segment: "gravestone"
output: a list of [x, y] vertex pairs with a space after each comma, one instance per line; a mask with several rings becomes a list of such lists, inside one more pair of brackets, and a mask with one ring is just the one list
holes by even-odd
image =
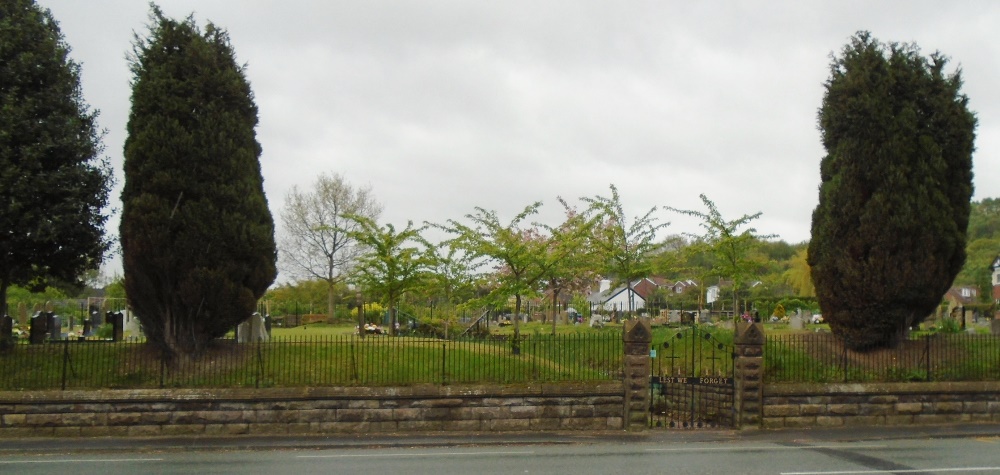
[[267, 335], [271, 335], [270, 334], [272, 330], [272, 320], [271, 316], [268, 314], [264, 316], [264, 327]]
[[16, 344], [16, 340], [13, 335], [13, 319], [8, 316], [5, 313], [0, 319], [0, 351], [4, 351]]
[[112, 341], [122, 341], [124, 334], [124, 314], [120, 312], [113, 313], [109, 312], [109, 317], [112, 327]]
[[62, 326], [61, 317], [57, 315], [52, 312], [47, 312], [48, 324], [48, 331], [49, 339], [54, 341], [62, 339]]
[[700, 311], [700, 316], [699, 321], [702, 323], [708, 323], [712, 322], [711, 311], [706, 309]]
[[85, 319], [83, 323], [83, 327], [82, 336], [84, 337], [88, 337], [93, 335], [93, 327], [91, 319]]
[[98, 311], [91, 312], [91, 321], [92, 329], [96, 331], [96, 329], [100, 327], [104, 322], [102, 314]]
[[269, 340], [269, 335], [265, 330], [263, 318], [259, 313], [255, 312], [247, 320], [239, 324], [237, 328], [237, 341], [241, 343], [255, 342], [260, 341], [265, 342]]
[[47, 327], [48, 319], [47, 315], [41, 312], [36, 312], [36, 314], [31, 317], [29, 329], [29, 344], [43, 344], [48, 331]]
[[670, 310], [669, 313], [669, 317], [668, 322], [678, 324], [676, 323], [681, 323], [681, 315], [679, 310]]
[[141, 332], [141, 327], [139, 323], [139, 320], [136, 316], [126, 309], [124, 312], [125, 323], [124, 328], [124, 337], [139, 337]]
[[803, 318], [800, 314], [796, 314], [790, 318], [789, 327], [793, 330], [802, 330], [804, 327], [804, 322]]
[[991, 331], [992, 335], [1000, 335], [1000, 319], [994, 319], [991, 323]]

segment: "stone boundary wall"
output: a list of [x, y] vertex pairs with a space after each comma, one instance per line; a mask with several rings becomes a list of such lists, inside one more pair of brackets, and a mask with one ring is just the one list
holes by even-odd
[[848, 384], [780, 384], [764, 385], [761, 428], [788, 428], [811, 427], [923, 425], [965, 422], [1000, 422], [1000, 382], [910, 382], [906, 383]]
[[624, 385], [620, 382], [561, 384], [426, 386], [375, 388], [175, 389], [68, 391], [0, 391], [0, 438], [32, 437], [155, 436], [200, 435], [355, 434], [387, 432], [449, 431], [470, 432], [584, 430], [621, 430], [624, 426]]

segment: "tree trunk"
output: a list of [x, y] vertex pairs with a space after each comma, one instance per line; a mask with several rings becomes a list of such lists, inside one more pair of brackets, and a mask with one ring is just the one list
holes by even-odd
[[327, 310], [327, 314], [328, 320], [331, 324], [334, 321], [335, 311], [336, 296], [335, 295], [335, 285], [333, 281], [328, 281]]

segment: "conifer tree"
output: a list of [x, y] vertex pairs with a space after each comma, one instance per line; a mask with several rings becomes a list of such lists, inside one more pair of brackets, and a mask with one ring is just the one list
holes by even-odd
[[864, 350], [897, 345], [909, 328], [931, 315], [963, 265], [972, 191], [972, 158], [976, 118], [968, 108], [968, 99], [961, 91], [961, 71], [945, 74], [946, 58], [937, 52], [925, 58], [915, 45], [879, 42], [866, 32], [859, 32], [833, 61], [818, 119], [826, 154], [821, 162], [819, 203], [812, 217], [812, 237], [808, 251], [808, 261], [824, 318], [851, 349]]
[[125, 185], [122, 193], [123, 213], [120, 231], [127, 296], [149, 341], [163, 350], [165, 357], [198, 355], [213, 339], [218, 338], [251, 315], [259, 299], [276, 277], [274, 226], [263, 189], [259, 159], [261, 148], [255, 137], [258, 113], [243, 67], [238, 65], [227, 33], [209, 22], [203, 33], [191, 16], [181, 22], [166, 18], [154, 4], [148, 38], [135, 37], [130, 64], [133, 75], [132, 105], [125, 148]]
[[31, 0], [6, 0], [0, 3], [0, 314], [5, 313], [7, 289], [12, 285], [42, 287], [48, 281], [79, 283], [84, 271], [97, 269], [110, 245], [104, 228], [107, 218], [103, 211], [107, 204], [112, 178], [107, 160], [101, 157], [101, 138], [96, 123], [97, 113], [89, 110], [83, 99], [80, 84], [80, 66], [69, 58], [70, 49], [51, 13]]

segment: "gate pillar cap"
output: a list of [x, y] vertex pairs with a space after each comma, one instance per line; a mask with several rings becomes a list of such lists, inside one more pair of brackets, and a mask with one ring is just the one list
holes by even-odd
[[649, 320], [645, 319], [635, 319], [625, 321], [624, 334], [624, 342], [634, 343], [652, 342], [651, 327]]
[[735, 344], [742, 345], [764, 345], [766, 339], [762, 323], [753, 323], [745, 324], [737, 323], [736, 328], [736, 335], [734, 341]]

